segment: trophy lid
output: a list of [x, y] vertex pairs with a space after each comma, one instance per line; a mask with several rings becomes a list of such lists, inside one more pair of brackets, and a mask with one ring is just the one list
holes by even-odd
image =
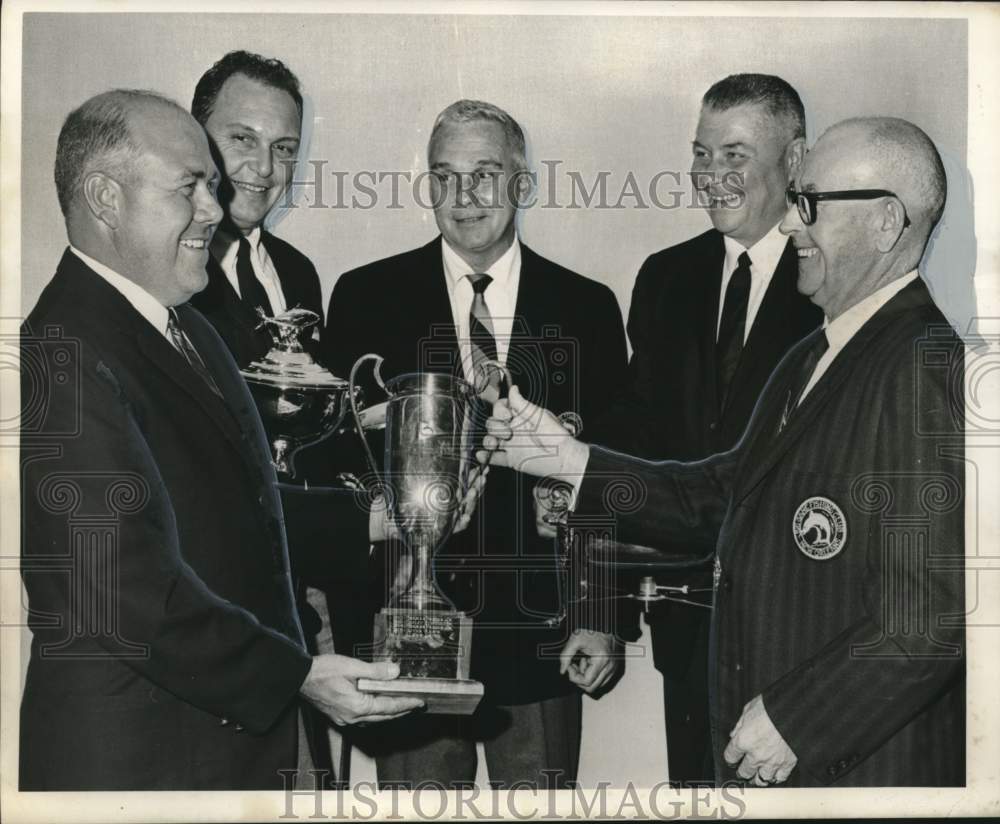
[[297, 307], [288, 310], [272, 318], [266, 316], [258, 309], [261, 320], [260, 326], [264, 326], [272, 336], [274, 345], [262, 359], [254, 362], [240, 372], [245, 379], [253, 382], [305, 388], [346, 388], [349, 382], [334, 375], [321, 365], [302, 347], [301, 338], [305, 332], [319, 321], [319, 315], [311, 311]]

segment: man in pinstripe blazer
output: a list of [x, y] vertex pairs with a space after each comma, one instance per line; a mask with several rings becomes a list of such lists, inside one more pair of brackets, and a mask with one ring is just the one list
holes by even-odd
[[[617, 514], [620, 540], [655, 545], [683, 539], [716, 543], [714, 612], [709, 681], [717, 779], [795, 786], [949, 786], [964, 785], [964, 501], [962, 344], [933, 303], [916, 269], [944, 206], [946, 183], [934, 143], [916, 126], [893, 117], [847, 120], [829, 129], [807, 157], [790, 191], [782, 231], [792, 237], [799, 260], [798, 289], [824, 310], [826, 324], [792, 349], [775, 370], [738, 445], [699, 463], [650, 463], [567, 439], [552, 416], [525, 402], [516, 390], [496, 406], [485, 448], [518, 435], [494, 461], [538, 474], [561, 474], [577, 483], [576, 513], [605, 512], [609, 484], [625, 480], [641, 492], [630, 512]], [[551, 438], [562, 436], [564, 446], [553, 451]]]

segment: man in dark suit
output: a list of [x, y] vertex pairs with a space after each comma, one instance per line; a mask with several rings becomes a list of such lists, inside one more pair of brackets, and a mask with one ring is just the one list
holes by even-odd
[[213, 239], [208, 266], [209, 286], [192, 298], [192, 304], [210, 320], [242, 368], [266, 354], [271, 345], [270, 335], [259, 326], [258, 307], [271, 317], [297, 305], [323, 316], [320, 282], [315, 267], [305, 255], [264, 228], [265, 220], [290, 188], [301, 136], [303, 102], [297, 77], [280, 61], [244, 51], [233, 51], [214, 64], [198, 81], [191, 106], [192, 114], [205, 129], [225, 173], [218, 195], [226, 214]]
[[[620, 312], [610, 290], [541, 257], [516, 239], [515, 216], [528, 188], [523, 130], [507, 113], [485, 102], [462, 100], [441, 112], [432, 130], [428, 149], [435, 217], [442, 235], [424, 246], [343, 274], [334, 288], [323, 340], [332, 368], [344, 373], [362, 353], [374, 352], [384, 356], [384, 377], [421, 370], [457, 372], [476, 384], [475, 365], [484, 357], [500, 359], [536, 400], [592, 420], [604, 409], [608, 383], [625, 371], [625, 341]], [[476, 740], [483, 741], [491, 782], [508, 786], [517, 781], [534, 782], [538, 787], [561, 786], [575, 778], [579, 751], [581, 702], [578, 687], [590, 693], [606, 684], [616, 670], [612, 634], [572, 626], [569, 633], [558, 620], [560, 583], [552, 544], [535, 534], [530, 485], [504, 469], [490, 475], [476, 521], [466, 534], [448, 542], [438, 557], [437, 574], [447, 596], [474, 619], [471, 675], [486, 685], [482, 705], [473, 717], [426, 717], [388, 728], [380, 737], [379, 778], [382, 783], [436, 781], [444, 783], [472, 781], [476, 773]]]
[[358, 676], [394, 677], [398, 669], [333, 655], [308, 656], [292, 599], [285, 531], [268, 445], [250, 395], [223, 343], [202, 316], [184, 303], [205, 284], [208, 247], [222, 212], [213, 196], [219, 179], [202, 129], [181, 107], [152, 93], [118, 90], [90, 99], [68, 117], [59, 135], [55, 177], [71, 245], [23, 328], [22, 506], [23, 570], [33, 636], [20, 719], [20, 786], [22, 790], [280, 789], [296, 766], [300, 693], [338, 723], [382, 720], [410, 710], [420, 702], [364, 695], [354, 687]]
[[827, 323], [789, 351], [768, 382], [743, 437], [733, 449], [702, 461], [650, 463], [564, 438], [560, 449], [538, 449], [539, 438], [560, 433], [557, 421], [510, 390], [509, 405], [498, 403], [485, 448], [516, 433], [509, 454], [497, 453], [494, 463], [520, 466], [533, 474], [564, 473], [577, 483], [576, 513], [603, 511], [609, 476], [644, 490], [643, 506], [617, 516], [622, 538], [643, 543], [684, 540], [717, 546], [710, 684], [716, 779], [797, 786], [964, 785], [964, 498], [962, 344], [933, 303], [916, 267], [943, 209], [946, 183], [941, 160], [931, 140], [911, 123], [889, 117], [845, 121], [828, 130], [806, 157], [794, 185], [781, 230], [792, 237], [799, 262], [798, 289], [824, 311]]
[[[270, 334], [260, 324], [260, 311], [271, 317], [296, 306], [316, 313], [320, 320], [304, 342], [312, 355], [321, 357], [316, 344], [323, 321], [321, 286], [315, 267], [303, 253], [265, 229], [265, 222], [291, 186], [301, 136], [303, 101], [298, 78], [279, 60], [244, 51], [232, 51], [221, 58], [198, 80], [191, 105], [192, 114], [205, 128], [217, 163], [225, 173], [218, 192], [225, 215], [213, 238], [207, 267], [208, 285], [190, 301], [211, 322], [242, 369], [263, 357], [273, 345]], [[282, 494], [300, 614], [310, 651], [348, 651], [358, 633], [353, 592], [369, 577], [368, 552], [370, 542], [384, 539], [384, 526], [374, 508], [369, 519], [350, 494], [320, 485], [333, 483], [337, 472], [312, 459], [313, 451], [306, 449], [296, 454], [296, 479], [283, 479]], [[307, 713], [314, 763], [333, 772], [324, 719]], [[337, 562], [331, 559], [331, 523], [337, 523]], [[307, 493], [303, 481], [311, 482]]]
[[[804, 153], [805, 117], [798, 93], [780, 77], [740, 73], [717, 82], [704, 95], [693, 147], [692, 176], [696, 199], [707, 210], [713, 229], [650, 256], [637, 274], [627, 328], [633, 348], [627, 389], [602, 427], [602, 444], [647, 459], [697, 460], [731, 448], [742, 434], [768, 377], [789, 348], [821, 323], [823, 313], [796, 289], [797, 266], [794, 246], [777, 229], [785, 210], [785, 189], [800, 167]], [[664, 601], [647, 612], [655, 663], [664, 678], [664, 702], [670, 779], [673, 784], [713, 781], [708, 713], [707, 655], [710, 611], [690, 604]], [[711, 588], [711, 567], [658, 576], [658, 583]], [[709, 550], [688, 544], [688, 553], [704, 556]]]

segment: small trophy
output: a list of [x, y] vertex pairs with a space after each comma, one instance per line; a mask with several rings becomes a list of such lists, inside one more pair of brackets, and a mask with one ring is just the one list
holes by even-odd
[[261, 322], [272, 335], [274, 345], [264, 358], [241, 370], [256, 404], [271, 446], [273, 463], [281, 479], [295, 478], [293, 459], [296, 452], [303, 447], [318, 442], [341, 426], [348, 408], [349, 382], [335, 376], [315, 361], [303, 348], [300, 341], [304, 332], [319, 321], [319, 316], [309, 310], [293, 308], [271, 319], [261, 314]]
[[[435, 373], [404, 374], [384, 384], [379, 369], [383, 359], [377, 355], [365, 355], [353, 365], [350, 381], [352, 399], [355, 375], [361, 363], [374, 359], [376, 380], [389, 396], [386, 409], [385, 471], [380, 473], [366, 441], [364, 445], [368, 462], [384, 493], [390, 516], [402, 537], [407, 550], [402, 560], [403, 583], [376, 617], [374, 627], [374, 661], [397, 661], [401, 675], [391, 681], [359, 678], [358, 689], [367, 692], [421, 697], [430, 713], [471, 715], [483, 695], [483, 684], [469, 678], [472, 620], [451, 604], [436, 586], [432, 569], [433, 554], [449, 536], [458, 517], [473, 462], [471, 401], [475, 390], [461, 378]], [[351, 404], [359, 434], [363, 431], [354, 400]]]

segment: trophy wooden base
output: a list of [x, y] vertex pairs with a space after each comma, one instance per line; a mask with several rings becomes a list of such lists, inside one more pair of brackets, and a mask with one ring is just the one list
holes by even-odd
[[472, 714], [484, 693], [483, 684], [469, 678], [472, 622], [464, 613], [452, 610], [425, 610], [409, 608], [389, 607], [381, 610], [374, 622], [374, 661], [397, 661], [401, 676], [391, 681], [359, 678], [358, 689], [365, 692], [392, 695], [409, 695], [424, 698], [429, 713], [450, 714]]
[[358, 691], [391, 696], [411, 696], [423, 699], [426, 705], [426, 712], [434, 714], [449, 714], [468, 715], [474, 712], [484, 693], [483, 684], [477, 681], [445, 678], [426, 678], [401, 677], [388, 681], [364, 678], [357, 680]]

